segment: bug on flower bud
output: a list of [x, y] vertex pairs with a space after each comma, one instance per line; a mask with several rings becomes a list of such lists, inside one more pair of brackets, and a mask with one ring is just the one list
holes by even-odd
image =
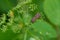
[[38, 19], [40, 18], [40, 13], [38, 13], [32, 18], [31, 22], [33, 23]]

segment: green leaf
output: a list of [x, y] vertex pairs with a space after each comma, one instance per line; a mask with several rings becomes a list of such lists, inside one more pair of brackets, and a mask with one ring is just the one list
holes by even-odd
[[42, 35], [50, 37], [56, 37], [56, 35], [57, 37], [56, 32], [51, 25], [46, 22], [42, 20], [37, 20], [36, 22], [31, 25], [31, 27], [32, 27]]
[[37, 32], [31, 28], [30, 28], [28, 32], [30, 36], [29, 40], [30, 39], [31, 40], [35, 39], [33, 40], [42, 40], [43, 38], [42, 34], [41, 36], [39, 32]]
[[17, 1], [17, 0], [0, 0], [0, 10], [7, 11], [10, 9], [12, 9], [15, 5], [16, 7]]
[[12, 30], [9, 30], [5, 32], [2, 32], [0, 29], [0, 40], [11, 40], [15, 37], [18, 35], [14, 33], [13, 34]]
[[44, 11], [48, 18], [51, 22], [57, 25], [60, 25], [60, 0], [45, 0], [44, 5]]

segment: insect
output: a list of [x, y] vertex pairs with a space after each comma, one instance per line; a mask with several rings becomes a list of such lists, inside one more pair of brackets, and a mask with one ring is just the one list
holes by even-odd
[[32, 18], [31, 22], [33, 23], [38, 19], [40, 18], [40, 13], [38, 13]]

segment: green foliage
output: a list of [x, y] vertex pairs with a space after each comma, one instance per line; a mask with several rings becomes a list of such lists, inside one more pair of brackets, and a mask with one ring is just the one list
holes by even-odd
[[[0, 0], [0, 40], [57, 40], [58, 35], [60, 31], [59, 28], [60, 30], [60, 25], [59, 25], [60, 23], [59, 18], [60, 20], [59, 12], [60, 14], [59, 9], [60, 11], [60, 2], [59, 4], [60, 1], [58, 0]], [[34, 23], [31, 21], [38, 12], [40, 14], [40, 18], [37, 18]], [[57, 31], [54, 27], [57, 25], [58, 30]]]
[[51, 37], [52, 39], [52, 37], [56, 37], [56, 31], [52, 28], [53, 27], [44, 21], [42, 20], [37, 20], [33, 25], [32, 23], [32, 27], [34, 27], [36, 31], [38, 31], [40, 34]]
[[46, 0], [44, 3], [44, 9], [45, 13], [51, 22], [57, 25], [60, 25], [60, 15], [59, 17], [60, 11], [59, 12], [60, 8], [60, 0]]
[[16, 6], [17, 2], [17, 0], [0, 0], [0, 10], [3, 11], [7, 11], [11, 9], [15, 6]]

